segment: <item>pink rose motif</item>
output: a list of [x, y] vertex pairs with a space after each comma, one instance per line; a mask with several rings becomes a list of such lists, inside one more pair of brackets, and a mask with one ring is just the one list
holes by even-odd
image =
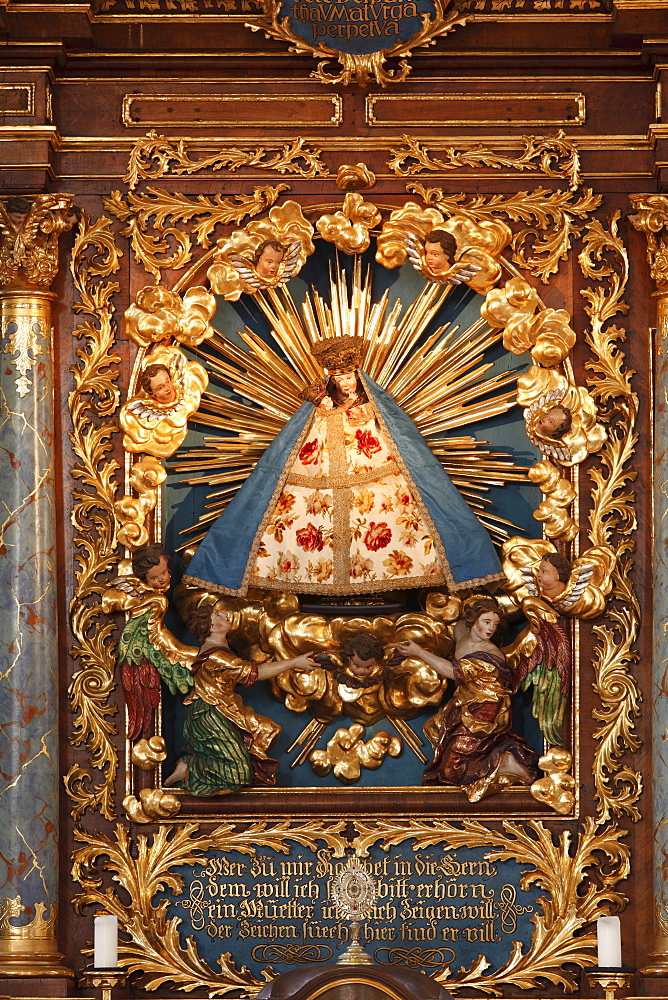
[[320, 455], [320, 444], [318, 439], [316, 438], [304, 444], [299, 453], [299, 460], [303, 465], [314, 464], [318, 464]]
[[379, 440], [372, 435], [370, 431], [358, 429], [355, 435], [358, 451], [368, 457], [370, 457], [381, 450], [381, 446]]
[[392, 532], [385, 521], [377, 523], [372, 521], [364, 536], [363, 540], [366, 547], [371, 551], [376, 551], [389, 545], [392, 538]]
[[324, 544], [322, 528], [316, 528], [310, 521], [306, 528], [300, 529], [296, 532], [296, 540], [298, 545], [306, 551], [322, 551]]

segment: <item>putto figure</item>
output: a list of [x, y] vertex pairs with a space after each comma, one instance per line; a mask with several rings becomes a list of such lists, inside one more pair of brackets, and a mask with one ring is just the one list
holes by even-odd
[[264, 288], [281, 286], [291, 278], [300, 260], [301, 246], [301, 240], [292, 241], [287, 247], [275, 240], [266, 240], [257, 247], [253, 255], [252, 262], [241, 256], [230, 256], [230, 260], [237, 270], [242, 281], [253, 290]]
[[515, 684], [503, 653], [493, 641], [502, 618], [500, 607], [493, 598], [477, 598], [465, 606], [463, 619], [455, 627], [455, 656], [450, 660], [427, 651], [411, 640], [398, 645], [398, 653], [426, 663], [439, 673], [455, 682], [455, 693], [424, 730], [435, 745], [434, 759], [425, 770], [423, 781], [425, 785], [462, 786], [470, 802], [476, 802], [508, 785], [532, 783], [538, 775], [536, 767], [538, 756], [512, 729], [511, 697]]
[[170, 457], [186, 437], [188, 420], [198, 408], [202, 394], [208, 383], [208, 376], [203, 366], [197, 362], [188, 360], [178, 347], [159, 345], [149, 355], [138, 379], [140, 391], [121, 408], [119, 419], [124, 432], [123, 445], [126, 450], [135, 453], [143, 453], [158, 457]]
[[500, 563], [488, 535], [421, 436], [414, 423], [392, 398], [358, 368], [363, 342], [346, 336], [324, 340], [313, 353], [328, 373], [301, 392], [305, 402], [273, 441], [242, 488], [212, 527], [190, 562], [185, 582], [217, 592], [243, 597], [250, 586], [299, 593], [341, 595], [445, 584], [452, 592], [503, 579]]

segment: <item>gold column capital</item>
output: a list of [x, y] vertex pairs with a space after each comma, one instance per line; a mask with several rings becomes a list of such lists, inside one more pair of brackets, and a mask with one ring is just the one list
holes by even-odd
[[645, 233], [647, 240], [647, 254], [651, 276], [659, 292], [668, 292], [668, 196], [657, 194], [639, 194], [628, 196], [637, 214], [629, 216], [629, 220], [636, 229]]
[[58, 238], [61, 233], [72, 228], [76, 221], [73, 205], [73, 196], [68, 194], [43, 194], [29, 197], [12, 196], [0, 202], [0, 289], [49, 289], [58, 271]]

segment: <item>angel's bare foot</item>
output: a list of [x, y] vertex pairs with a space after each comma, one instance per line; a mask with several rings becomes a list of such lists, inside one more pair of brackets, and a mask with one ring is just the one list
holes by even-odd
[[173, 773], [163, 781], [163, 787], [169, 787], [181, 781], [186, 781], [188, 774], [188, 769], [185, 761], [179, 761]]

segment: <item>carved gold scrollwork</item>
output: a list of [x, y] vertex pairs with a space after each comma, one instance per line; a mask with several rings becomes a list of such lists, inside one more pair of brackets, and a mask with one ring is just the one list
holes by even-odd
[[[264, 16], [246, 25], [253, 31], [263, 30], [267, 37], [288, 43], [291, 51], [301, 54], [310, 54], [320, 61], [316, 70], [310, 75], [324, 84], [347, 85], [351, 83], [365, 84], [371, 79], [384, 87], [391, 83], [402, 83], [412, 71], [407, 59], [414, 49], [431, 44], [437, 38], [449, 33], [457, 26], [464, 25], [472, 15], [462, 13], [458, 6], [445, 0], [434, 0], [434, 16], [422, 15], [422, 27], [406, 41], [400, 41], [388, 48], [365, 54], [354, 54], [345, 52], [322, 43], [315, 45], [296, 34], [290, 26], [290, 18], [281, 16], [282, 0], [263, 0]], [[391, 59], [399, 59], [399, 67], [394, 70], [386, 70], [385, 63]], [[340, 72], [329, 72], [326, 67], [335, 60], [342, 66]]]
[[90, 600], [100, 593], [99, 574], [108, 573], [117, 563], [114, 508], [116, 489], [114, 478], [119, 465], [108, 456], [113, 428], [109, 420], [118, 405], [117, 368], [120, 359], [114, 352], [115, 331], [113, 297], [120, 287], [108, 277], [118, 270], [121, 253], [116, 247], [109, 220], [103, 216], [93, 223], [84, 212], [72, 253], [71, 270], [79, 297], [73, 311], [91, 316], [72, 332], [85, 343], [76, 349], [79, 364], [72, 369], [76, 384], [67, 401], [73, 426], [70, 435], [76, 461], [71, 474], [81, 485], [73, 491], [74, 506], [72, 512], [78, 565], [75, 589], [70, 611], [72, 631], [77, 641], [71, 652], [81, 665], [70, 681], [69, 693], [71, 709], [75, 714], [71, 743], [87, 746], [91, 766], [103, 772], [102, 780], [96, 785], [89, 771], [75, 764], [64, 777], [67, 791], [73, 802], [73, 817], [98, 810], [108, 819], [114, 818], [114, 782], [119, 761], [111, 737], [117, 732], [110, 718], [118, 709], [107, 700], [114, 686], [114, 624], [105, 618], [98, 603]]
[[[118, 824], [114, 841], [104, 835], [77, 830], [74, 837], [85, 845], [73, 853], [73, 876], [84, 888], [74, 901], [77, 912], [92, 903], [117, 916], [123, 935], [118, 947], [119, 965], [129, 971], [145, 973], [144, 987], [151, 991], [168, 981], [189, 990], [203, 986], [212, 998], [242, 989], [245, 995], [254, 996], [270, 976], [271, 970], [264, 970], [259, 981], [244, 966], [239, 970], [228, 951], [218, 959], [219, 971], [215, 972], [200, 958], [191, 938], [183, 948], [179, 934], [180, 917], [168, 917], [170, 902], [164, 899], [153, 906], [153, 897], [166, 888], [177, 895], [182, 891], [183, 881], [174, 868], [202, 864], [207, 851], [238, 851], [251, 856], [263, 845], [285, 853], [290, 842], [316, 850], [320, 842], [330, 849], [333, 857], [343, 857], [348, 844], [342, 835], [347, 822], [343, 819], [324, 823], [280, 821], [252, 823], [246, 826], [224, 822], [207, 835], [196, 838], [197, 824], [159, 828], [150, 842], [143, 834], [133, 843], [125, 826]], [[96, 865], [103, 856], [105, 871], [110, 871], [131, 899], [127, 905], [111, 889], [104, 891]]]
[[565, 137], [565, 133], [561, 129], [554, 137], [536, 136], [523, 136], [520, 140], [524, 147], [519, 156], [504, 156], [479, 144], [464, 149], [446, 148], [437, 159], [419, 140], [403, 135], [404, 149], [391, 149], [393, 156], [388, 163], [389, 169], [399, 177], [414, 176], [421, 173], [451, 171], [468, 167], [488, 166], [495, 169], [508, 168], [522, 172], [539, 172], [546, 176], [568, 180], [570, 189], [574, 190], [580, 185], [580, 158], [576, 146]]
[[75, 222], [73, 211], [73, 196], [64, 194], [35, 195], [30, 201], [29, 208], [21, 222], [16, 222], [8, 214], [4, 206], [0, 204], [0, 286], [7, 286], [17, 282], [42, 289], [49, 289], [58, 271], [58, 238], [61, 233], [72, 228]]
[[230, 148], [199, 159], [191, 159], [190, 148], [196, 146], [198, 141], [192, 138], [181, 138], [172, 140], [152, 130], [145, 137], [137, 141], [131, 152], [127, 172], [123, 179], [128, 185], [130, 191], [134, 191], [140, 180], [154, 180], [169, 174], [180, 176], [189, 175], [210, 169], [234, 172], [246, 167], [309, 178], [329, 175], [329, 170], [322, 160], [320, 150], [310, 150], [301, 136], [289, 143], [268, 144], [250, 149]]
[[[202, 220], [192, 226], [198, 244], [204, 247], [210, 246], [210, 236], [216, 225], [237, 224], [245, 217], [258, 215], [273, 205], [281, 193], [289, 188], [286, 184], [258, 186], [251, 195], [240, 194], [229, 198], [200, 196], [196, 199], [148, 186], [139, 196], [128, 192], [126, 201], [118, 190], [104, 200], [105, 209], [126, 224], [120, 234], [129, 238], [135, 258], [160, 282], [161, 269], [177, 269], [183, 267], [192, 257], [192, 243], [190, 237], [178, 226], [202, 215]], [[155, 235], [150, 232], [151, 219]]]
[[578, 258], [584, 276], [604, 284], [583, 290], [590, 326], [585, 335], [595, 357], [586, 364], [593, 374], [588, 379], [591, 394], [598, 402], [599, 412], [609, 411], [608, 440], [600, 452], [601, 468], [592, 468], [589, 473], [593, 484], [589, 534], [593, 545], [615, 548], [617, 558], [612, 574], [614, 603], [608, 604], [607, 624], [593, 626], [599, 640], [594, 659], [595, 688], [603, 703], [593, 714], [600, 724], [594, 735], [598, 742], [593, 767], [599, 823], [607, 822], [611, 816], [625, 814], [637, 821], [640, 817], [637, 803], [642, 787], [642, 775], [626, 766], [620, 766], [619, 760], [627, 750], [637, 750], [641, 744], [633, 729], [633, 721], [640, 711], [641, 691], [629, 668], [639, 659], [634, 647], [640, 624], [640, 607], [630, 576], [635, 544], [631, 536], [636, 526], [635, 493], [628, 488], [638, 473], [631, 463], [637, 441], [637, 398], [631, 387], [631, 371], [626, 369], [620, 345], [625, 341], [625, 331], [609, 322], [615, 315], [629, 311], [623, 297], [628, 277], [628, 258], [617, 229], [620, 212], [614, 213], [606, 230], [597, 219], [588, 224], [583, 249]]
[[630, 200], [637, 212], [636, 216], [630, 216], [629, 220], [636, 229], [645, 233], [647, 240], [647, 257], [650, 269], [650, 274], [660, 292], [668, 286], [668, 240], [667, 236], [668, 222], [668, 200], [665, 195], [654, 195], [630, 195]]
[[[445, 844], [447, 849], [487, 847], [485, 857], [491, 862], [508, 860], [532, 866], [521, 878], [520, 885], [525, 890], [535, 883], [545, 892], [539, 901], [542, 908], [532, 919], [534, 926], [531, 943], [524, 953], [520, 942], [514, 942], [511, 956], [505, 964], [488, 975], [489, 962], [482, 954], [466, 969], [462, 969], [452, 976], [449, 964], [431, 976], [453, 991], [469, 986], [493, 996], [500, 996], [504, 987], [528, 989], [544, 978], [570, 991], [576, 988], [575, 974], [564, 967], [566, 963], [582, 967], [595, 964], [595, 934], [574, 936], [611, 907], [623, 909], [628, 900], [613, 887], [629, 874], [629, 849], [621, 841], [626, 832], [613, 825], [599, 833], [594, 819], [588, 817], [574, 845], [568, 831], [558, 836], [537, 821], [520, 824], [505, 821], [502, 831], [495, 831], [476, 821], [465, 821], [457, 827], [444, 822], [424, 820], [386, 820], [354, 821], [358, 832], [352, 844], [363, 857], [376, 842], [386, 850], [411, 838], [415, 852], [436, 844]], [[609, 876], [602, 883], [588, 882], [586, 892], [580, 892], [589, 872], [598, 873], [603, 863]]]

